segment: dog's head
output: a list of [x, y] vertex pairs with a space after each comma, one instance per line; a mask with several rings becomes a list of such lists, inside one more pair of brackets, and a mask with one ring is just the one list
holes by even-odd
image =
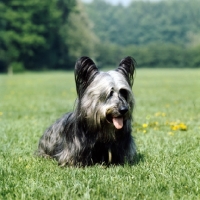
[[134, 105], [134, 100], [132, 90], [133, 81], [133, 77], [135, 70], [135, 60], [130, 57], [126, 57], [122, 59], [118, 66], [115, 70], [107, 72], [100, 72], [94, 62], [90, 58], [86, 57], [82, 57], [76, 62], [75, 69], [75, 76], [76, 86], [78, 97], [78, 101], [80, 105], [79, 109], [82, 117], [86, 120], [89, 127], [95, 128], [105, 126], [105, 122], [107, 124], [106, 126], [112, 127], [116, 129], [122, 129], [126, 120], [130, 120], [131, 118]]

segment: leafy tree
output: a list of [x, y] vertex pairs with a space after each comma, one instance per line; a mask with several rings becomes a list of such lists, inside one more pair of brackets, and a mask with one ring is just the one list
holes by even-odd
[[89, 21], [80, 4], [73, 0], [54, 0], [50, 1], [46, 0], [41, 1], [37, 0], [16, 1], [14, 0], [1, 0], [0, 5], [0, 71], [6, 71], [7, 68], [13, 68], [16, 72], [25, 69], [33, 70], [40, 69], [54, 69], [61, 68], [65, 69], [72, 66], [72, 57], [73, 59], [83, 53], [88, 54], [93, 51], [94, 41], [97, 40], [91, 30], [91, 27]]
[[196, 33], [200, 33], [200, 26], [196, 26], [199, 22], [200, 15], [199, 8], [200, 4], [199, 0], [177, 0], [153, 2], [147, 1], [133, 1], [129, 6], [125, 7], [121, 5], [114, 6], [108, 3], [103, 0], [95, 0], [87, 5], [87, 11], [89, 16], [93, 21], [95, 25], [94, 30], [101, 40], [106, 42], [108, 41], [117, 44], [125, 46], [130, 45], [144, 45], [153, 43], [158, 42], [170, 43], [180, 45], [184, 45], [189, 43], [191, 39], [187, 36], [189, 32]]
[[87, 4], [86, 10], [90, 18], [94, 23], [94, 30], [100, 39], [101, 43], [97, 48], [98, 55], [97, 58], [98, 62], [104, 65], [114, 65], [117, 59], [123, 56], [129, 55], [134, 57], [137, 61], [139, 67], [196, 67], [200, 66], [199, 61], [199, 46], [200, 42], [199, 38], [200, 34], [200, 28], [199, 24], [200, 14], [199, 10], [200, 4], [200, 0], [168, 0], [156, 2], [144, 1], [133, 1], [129, 6], [125, 7], [121, 5], [114, 6], [103, 0], [93, 0], [93, 2]]
[[44, 0], [45, 1], [35, 0], [18, 1], [12, 0], [4, 0], [0, 2], [0, 24], [1, 28], [0, 33], [0, 43], [1, 49], [0, 53], [0, 58], [5, 64], [5, 66], [17, 67], [22, 70], [25, 66], [26, 69], [52, 68], [56, 68], [58, 66], [62, 66], [64, 58], [61, 52], [62, 46], [62, 39], [59, 34], [59, 29], [61, 25], [65, 22], [68, 15], [75, 5], [74, 1], [70, 0], [54, 0], [50, 1]]
[[66, 46], [68, 46], [68, 52], [71, 63], [75, 64], [74, 63], [74, 62], [77, 58], [86, 55], [84, 56], [89, 56], [94, 58], [97, 56], [96, 50], [95, 52], [96, 47], [99, 42], [98, 38], [96, 36], [92, 30], [93, 26], [86, 13], [84, 10], [83, 4], [80, 2], [78, 2], [77, 6], [75, 11], [70, 13], [69, 17], [65, 26], [63, 26], [62, 31], [62, 36], [66, 35], [68, 36], [64, 38]]

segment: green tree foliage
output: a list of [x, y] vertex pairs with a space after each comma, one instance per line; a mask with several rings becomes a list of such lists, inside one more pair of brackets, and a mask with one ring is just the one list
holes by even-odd
[[68, 69], [74, 66], [75, 59], [86, 54], [96, 60], [100, 66], [111, 65], [116, 64], [122, 57], [130, 55], [136, 58], [139, 67], [200, 67], [200, 14], [199, 10], [200, 4], [200, 0], [165, 0], [157, 2], [143, 1], [133, 1], [129, 6], [125, 7], [121, 5], [114, 6], [102, 0], [95, 0], [91, 3], [83, 5], [77, 0], [33, 0], [20, 1], [14, 0], [0, 0], [0, 72], [12, 69], [15, 71], [53, 69]]
[[5, 71], [9, 68], [12, 68], [16, 71], [21, 71], [25, 69], [31, 70], [52, 69], [66, 69], [72, 67], [74, 64], [74, 57], [83, 53], [84, 52], [88, 54], [93, 51], [93, 46], [86, 43], [90, 40], [93, 45], [94, 43], [95, 37], [90, 30], [91, 28], [89, 24], [87, 16], [84, 17], [84, 12], [79, 4], [77, 6], [77, 1], [73, 0], [28, 0], [24, 1], [8, 0], [1, 0], [0, 3], [0, 71]]
[[95, 25], [94, 30], [102, 42], [102, 45], [98, 45], [98, 54], [97, 59], [101, 65], [111, 64], [115, 64], [116, 60], [120, 57], [128, 55], [132, 55], [138, 61], [138, 66], [143, 67], [196, 67], [200, 66], [199, 48], [200, 46], [200, 9], [200, 0], [168, 0], [156, 2], [144, 1], [133, 1], [129, 6], [125, 7], [121, 5], [114, 6], [102, 0], [92, 0], [94, 1], [86, 5], [86, 9], [89, 16], [93, 21]]
[[175, 44], [181, 44], [190, 42], [188, 35], [189, 32], [198, 33], [200, 30], [199, 24], [200, 14], [199, 9], [200, 3], [196, 0], [185, 0], [181, 1], [175, 0], [169, 0], [156, 2], [144, 1], [133, 1], [129, 6], [125, 7], [121, 5], [114, 6], [108, 3], [103, 0], [95, 0], [86, 6], [88, 14], [95, 24], [94, 28], [95, 32], [99, 37], [103, 41], [109, 41], [113, 43], [125, 46], [130, 44], [137, 45], [146, 45], [151, 43], [160, 42], [165, 42]]
[[[62, 45], [62, 41], [60, 39], [58, 30], [64, 22], [66, 16], [75, 4], [70, 1], [66, 2], [61, 0], [57, 1], [56, 0], [48, 1], [33, 0], [21, 1], [9, 0], [5, 0], [0, 2], [1, 24], [0, 40], [1, 50], [1, 59], [4, 58], [5, 65], [9, 66], [14, 65], [17, 63], [21, 68], [26, 67], [27, 69], [44, 68], [48, 66], [48, 68], [52, 68], [58, 65], [62, 65], [62, 58], [60, 50]], [[55, 51], [54, 49], [58, 49]]]
[[66, 33], [67, 37], [65, 38], [65, 42], [68, 47], [70, 59], [74, 62], [77, 58], [86, 55], [84, 56], [89, 56], [95, 58], [97, 53], [95, 52], [96, 46], [99, 42], [98, 39], [92, 30], [93, 26], [86, 13], [84, 10], [83, 5], [79, 2], [78, 1], [77, 7], [75, 11], [70, 13], [68, 20], [66, 24], [63, 28], [62, 30], [64, 36]]

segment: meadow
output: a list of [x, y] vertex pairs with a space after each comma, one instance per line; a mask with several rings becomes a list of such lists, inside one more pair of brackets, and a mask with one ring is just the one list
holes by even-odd
[[97, 200], [120, 199], [130, 200], [137, 199], [183, 199], [187, 200], [200, 198], [200, 78], [200, 69], [137, 69], [133, 89], [136, 101], [134, 113], [133, 132], [136, 141], [138, 154], [138, 162], [133, 165], [103, 167], [99, 165], [83, 168], [59, 167], [55, 161], [39, 158], [33, 155], [37, 147], [38, 141], [45, 129], [54, 121], [65, 113], [73, 109], [76, 93], [73, 72], [54, 72], [17, 74], [12, 76], [0, 75], [0, 199], [17, 199], [21, 200], [26, 199], [93, 199]]

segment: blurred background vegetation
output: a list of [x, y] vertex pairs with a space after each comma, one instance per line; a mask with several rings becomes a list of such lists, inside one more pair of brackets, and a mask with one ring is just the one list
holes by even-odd
[[200, 67], [200, 0], [163, 0], [154, 2], [148, 1], [133, 1], [127, 6], [119, 5], [113, 5], [103, 0], [94, 0], [89, 3], [84, 3], [79, 0], [28, 0], [24, 1], [20, 0], [0, 0], [0, 72], [20, 72], [28, 70], [38, 70], [72, 69], [77, 58], [84, 55], [89, 56], [95, 60], [100, 67], [106, 66], [115, 65], [125, 56], [129, 55], [134, 57], [138, 63], [138, 67], [162, 67], [195, 68]]

